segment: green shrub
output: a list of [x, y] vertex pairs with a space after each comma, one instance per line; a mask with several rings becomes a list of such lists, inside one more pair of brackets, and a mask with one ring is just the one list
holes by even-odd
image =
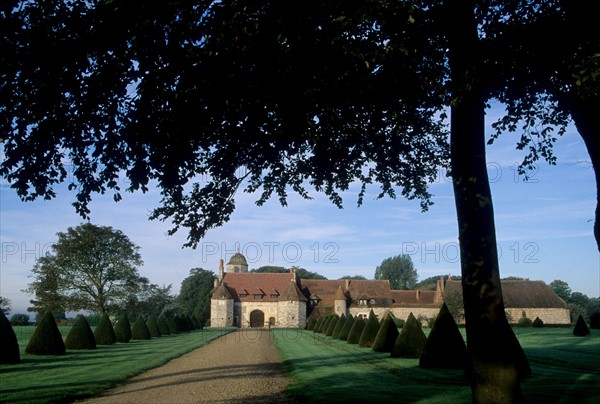
[[96, 349], [96, 343], [94, 335], [85, 317], [81, 314], [76, 317], [75, 321], [65, 340], [65, 347], [68, 349]]
[[425, 368], [464, 368], [466, 363], [466, 346], [455, 321], [449, 311], [447, 306], [443, 304], [427, 339], [418, 365]]
[[131, 340], [147, 340], [151, 339], [151, 335], [145, 321], [141, 315], [136, 320], [131, 327]]
[[118, 320], [114, 326], [114, 330], [116, 337], [117, 342], [126, 343], [130, 341], [132, 336], [131, 333], [131, 325], [126, 315], [122, 315]]
[[97, 345], [109, 345], [114, 344], [117, 340], [113, 326], [108, 315], [104, 313], [100, 318], [95, 330], [94, 331], [94, 337]]
[[533, 322], [532, 322], [531, 326], [536, 328], [540, 328], [544, 326], [544, 322], [538, 317], [537, 316]]
[[29, 315], [25, 314], [17, 313], [11, 316], [10, 320], [10, 324], [14, 326], [25, 326], [29, 325]]
[[522, 327], [524, 328], [531, 327], [533, 322], [531, 322], [533, 321], [525, 316], [523, 316], [518, 320], [517, 325], [518, 327]]
[[573, 335], [576, 336], [586, 336], [590, 334], [590, 330], [587, 325], [581, 313], [578, 317], [577, 321], [573, 330]]
[[345, 314], [342, 314], [338, 320], [336, 325], [331, 336], [332, 336], [333, 339], [339, 339], [339, 335], [342, 329], [346, 322], [346, 318]]
[[374, 351], [379, 352], [391, 352], [399, 333], [392, 316], [388, 313], [385, 317], [381, 324], [374, 340], [371, 347]]
[[327, 315], [323, 321], [319, 330], [317, 331], [320, 333], [325, 334], [329, 326], [329, 325], [333, 319], [333, 316], [331, 315]]
[[166, 323], [168, 327], [169, 331], [169, 334], [174, 334], [172, 335], [179, 334], [180, 330], [179, 329], [176, 321], [174, 317], [170, 316], [167, 316], [166, 319]]
[[10, 322], [2, 310], [0, 310], [0, 364], [15, 364], [20, 363], [20, 352], [17, 338]]
[[597, 312], [597, 311], [590, 314], [590, 328], [595, 329], [600, 329], [600, 312]]
[[348, 336], [353, 325], [355, 321], [354, 317], [350, 314], [349, 315], [344, 324], [339, 334], [338, 339], [345, 341], [347, 340]]
[[317, 321], [314, 317], [310, 317], [306, 325], [306, 330], [308, 330], [313, 331], [315, 326], [317, 322]]
[[412, 358], [419, 358], [423, 351], [427, 338], [422, 329], [421, 324], [415, 317], [411, 311], [397, 338], [391, 352], [391, 357]]
[[380, 325], [372, 309], [369, 316], [362, 333], [358, 344], [361, 347], [371, 347], [379, 330]]
[[51, 311], [47, 311], [43, 316], [30, 339], [25, 351], [26, 354], [41, 355], [63, 355], [67, 352], [60, 332]]
[[337, 315], [333, 315], [332, 318], [328, 324], [328, 326], [324, 333], [327, 336], [332, 336], [336, 326], [339, 321], [339, 317]]
[[324, 320], [324, 317], [319, 317], [315, 323], [313, 330], [314, 333], [318, 333], [319, 328], [322, 327], [322, 324]]
[[405, 320], [397, 318], [394, 318], [394, 322], [395, 322], [397, 328], [399, 329], [403, 328], [405, 324]]
[[358, 344], [364, 328], [366, 323], [362, 318], [363, 317], [356, 317], [351, 329], [350, 330], [347, 339], [347, 343], [352, 344]]
[[157, 323], [161, 336], [165, 336], [170, 334], [170, 331], [165, 317], [164, 316], [160, 316], [158, 319]]
[[146, 325], [150, 333], [151, 337], [160, 337], [161, 335], [160, 330], [158, 326], [158, 321], [155, 316], [150, 316], [146, 322]]

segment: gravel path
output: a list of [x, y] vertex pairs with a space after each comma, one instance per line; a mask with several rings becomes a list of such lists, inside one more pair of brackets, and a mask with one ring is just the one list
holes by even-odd
[[282, 392], [289, 382], [282, 370], [279, 355], [272, 343], [272, 338], [269, 330], [253, 329], [244, 329], [223, 336], [202, 347], [171, 361], [164, 365], [129, 379], [123, 386], [109, 390], [100, 397], [85, 401], [89, 403], [200, 403], [206, 402], [215, 403], [294, 403]]

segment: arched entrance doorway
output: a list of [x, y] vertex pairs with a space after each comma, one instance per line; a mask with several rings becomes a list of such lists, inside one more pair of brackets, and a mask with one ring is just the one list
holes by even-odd
[[265, 319], [264, 313], [260, 310], [255, 310], [250, 313], [250, 327], [255, 328], [265, 327], [264, 326], [264, 317]]

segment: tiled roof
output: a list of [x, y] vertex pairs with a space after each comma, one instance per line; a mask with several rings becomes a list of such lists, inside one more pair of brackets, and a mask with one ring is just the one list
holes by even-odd
[[366, 298], [375, 300], [375, 306], [390, 306], [392, 302], [391, 291], [389, 281], [385, 280], [326, 280], [300, 279], [300, 287], [304, 295], [308, 297], [312, 294], [319, 296], [321, 300], [320, 305], [333, 307], [337, 292], [340, 285], [343, 290], [347, 300], [350, 305], [357, 304], [360, 295]]
[[393, 300], [393, 307], [415, 307], [440, 306], [435, 301], [435, 291], [422, 290], [392, 290], [391, 292]]
[[[259, 300], [266, 302], [271, 302], [285, 300], [291, 300], [288, 298], [293, 297], [293, 300], [306, 299], [299, 291], [296, 293], [290, 285], [292, 283], [292, 274], [288, 273], [232, 273], [224, 273], [223, 283], [227, 284], [227, 288], [234, 301], [239, 302], [247, 302]], [[295, 290], [299, 289], [294, 284]]]

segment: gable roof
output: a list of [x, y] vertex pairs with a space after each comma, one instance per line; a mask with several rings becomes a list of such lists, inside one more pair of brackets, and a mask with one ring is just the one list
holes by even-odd
[[366, 299], [375, 300], [375, 306], [388, 306], [392, 304], [392, 298], [389, 280], [349, 280], [345, 279], [337, 280], [328, 280], [300, 279], [300, 288], [305, 297], [309, 297], [316, 294], [321, 300], [320, 305], [327, 306], [333, 306], [340, 286], [349, 305], [357, 304], [360, 296]]
[[436, 291], [424, 290], [392, 290], [391, 293], [393, 301], [392, 307], [425, 307], [429, 306], [436, 307], [440, 307], [439, 303], [435, 301], [435, 297]]
[[255, 273], [229, 272], [224, 274], [222, 285], [225, 285], [233, 300], [237, 302], [246, 302], [255, 301], [255, 295], [260, 296], [260, 300], [266, 302], [274, 302], [288, 300], [296, 300], [305, 301], [306, 299], [293, 281], [292, 274], [288, 273]]

